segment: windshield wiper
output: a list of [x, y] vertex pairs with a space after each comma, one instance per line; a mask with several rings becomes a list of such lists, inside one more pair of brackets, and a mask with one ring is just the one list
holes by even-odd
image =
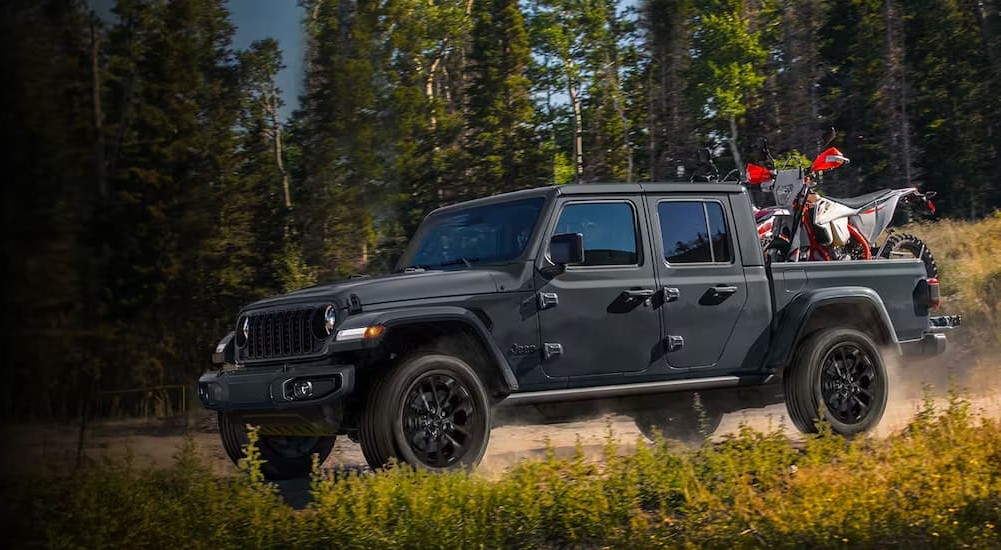
[[477, 257], [471, 258], [465, 258], [463, 257], [432, 265], [425, 265], [417, 264], [403, 268], [400, 272], [413, 272], [458, 265], [463, 265], [468, 268], [472, 268], [473, 262], [477, 262], [481, 259]]
[[472, 267], [472, 262], [480, 261], [478, 257], [472, 258], [468, 258], [463, 257], [451, 260], [430, 267], [446, 267], [458, 265], [465, 265], [465, 267], [470, 268]]

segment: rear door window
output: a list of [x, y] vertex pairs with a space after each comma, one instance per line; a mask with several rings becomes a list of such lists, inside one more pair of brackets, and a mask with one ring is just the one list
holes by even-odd
[[715, 201], [663, 201], [658, 204], [658, 214], [664, 250], [664, 260], [670, 264], [725, 263], [731, 263], [733, 258], [731, 240], [722, 204]]

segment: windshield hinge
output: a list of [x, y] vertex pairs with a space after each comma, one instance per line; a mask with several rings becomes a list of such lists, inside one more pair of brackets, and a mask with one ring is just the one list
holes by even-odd
[[538, 309], [543, 310], [555, 307], [557, 306], [559, 302], [558, 296], [556, 293], [538, 292]]

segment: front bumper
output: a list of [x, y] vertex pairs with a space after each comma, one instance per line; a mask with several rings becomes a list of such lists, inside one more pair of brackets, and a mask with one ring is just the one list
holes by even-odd
[[355, 383], [355, 366], [349, 365], [308, 364], [286, 365], [279, 367], [245, 367], [232, 370], [224, 370], [206, 374], [200, 377], [198, 384], [198, 397], [207, 409], [226, 412], [235, 411], [275, 411], [320, 406], [343, 399], [353, 391]]

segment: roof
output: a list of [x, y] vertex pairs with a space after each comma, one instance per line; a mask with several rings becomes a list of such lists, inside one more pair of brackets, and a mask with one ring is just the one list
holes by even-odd
[[701, 192], [722, 193], [739, 193], [743, 191], [742, 185], [732, 183], [704, 183], [684, 181], [685, 182], [653, 182], [631, 183], [593, 183], [565, 185], [548, 189], [555, 189], [561, 195], [600, 194], [631, 194], [677, 192], [697, 193]]
[[603, 194], [681, 193], [740, 193], [744, 190], [743, 186], [733, 183], [703, 183], [685, 182], [606, 183], [591, 183], [541, 187], [498, 194], [448, 205], [435, 210], [435, 212], [444, 212], [460, 208], [480, 206], [517, 199], [541, 196], [547, 197], [555, 195], [565, 196]]

